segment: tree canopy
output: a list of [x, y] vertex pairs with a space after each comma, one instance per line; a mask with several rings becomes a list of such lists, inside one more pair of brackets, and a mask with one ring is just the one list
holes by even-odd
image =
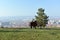
[[43, 12], [46, 11], [42, 8], [39, 8], [36, 16], [35, 15], [36, 21], [37, 21], [39, 26], [41, 27], [45, 27], [48, 22], [48, 16]]

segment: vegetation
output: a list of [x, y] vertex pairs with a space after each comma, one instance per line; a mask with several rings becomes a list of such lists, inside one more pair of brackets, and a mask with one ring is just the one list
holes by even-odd
[[38, 23], [39, 26], [41, 27], [45, 27], [48, 22], [48, 16], [43, 12], [46, 11], [42, 8], [39, 8], [37, 14], [36, 19]]
[[0, 28], [0, 40], [60, 40], [60, 29], [31, 29], [27, 28], [23, 29], [25, 28], [20, 29], [16, 29], [10, 28], [11, 29], [7, 28]]

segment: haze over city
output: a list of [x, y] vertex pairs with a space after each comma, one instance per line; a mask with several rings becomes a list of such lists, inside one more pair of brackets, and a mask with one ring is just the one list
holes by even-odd
[[[0, 23], [4, 23], [2, 24], [6, 23], [6, 25], [12, 22], [13, 21], [15, 21], [11, 24], [14, 24], [16, 22], [20, 23], [21, 22], [22, 23], [24, 23], [20, 21], [25, 21], [28, 22], [35, 18], [35, 15], [37, 15], [37, 12], [39, 8], [43, 8], [44, 9], [47, 16], [49, 16], [49, 19], [53, 21], [53, 20], [56, 21], [56, 18], [58, 23], [60, 19], [60, 0], [0, 0]], [[29, 21], [27, 21], [27, 20], [28, 20]], [[19, 22], [18, 22], [18, 21], [19, 21]]]

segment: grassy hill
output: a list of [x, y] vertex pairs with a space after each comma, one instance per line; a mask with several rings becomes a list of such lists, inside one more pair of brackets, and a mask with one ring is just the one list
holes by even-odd
[[0, 28], [0, 40], [60, 40], [60, 29], [31, 29], [27, 28], [23, 29], [25, 28], [20, 29], [16, 29], [15, 27], [15, 29], [11, 28]]

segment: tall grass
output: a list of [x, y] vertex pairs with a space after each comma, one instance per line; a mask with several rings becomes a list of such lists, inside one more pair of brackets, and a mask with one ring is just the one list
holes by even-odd
[[0, 40], [60, 40], [60, 28], [59, 30], [55, 29], [28, 29], [30, 28], [26, 29], [28, 28], [23, 29], [25, 28], [21, 29], [17, 29], [11, 28], [12, 29], [6, 28], [0, 28]]

